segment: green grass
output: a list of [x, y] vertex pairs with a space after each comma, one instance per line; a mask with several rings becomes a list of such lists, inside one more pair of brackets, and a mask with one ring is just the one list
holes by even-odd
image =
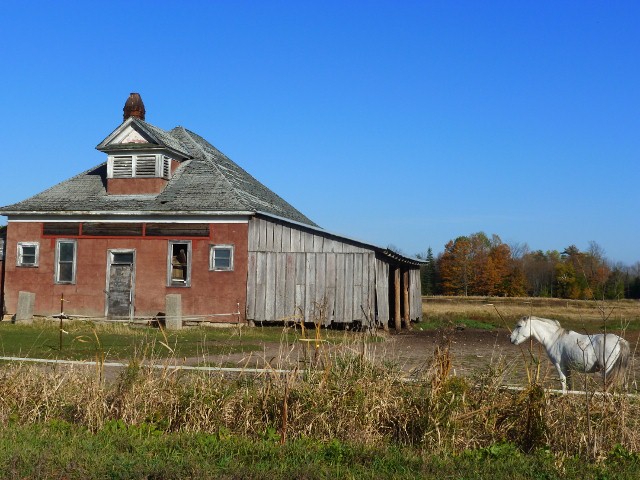
[[53, 421], [46, 424], [19, 425], [11, 424], [5, 426], [0, 442], [0, 478], [128, 479], [132, 478], [197, 479], [318, 479], [333, 478], [356, 479], [422, 479], [427, 478], [450, 479], [583, 479], [588, 478], [617, 479], [636, 478], [640, 462], [639, 456], [617, 448], [601, 463], [588, 463], [575, 458], [559, 459], [542, 450], [526, 455], [510, 444], [498, 444], [487, 448], [465, 451], [458, 455], [441, 452], [423, 452], [414, 448], [386, 445], [371, 447], [336, 440], [321, 442], [306, 438], [281, 445], [275, 436], [266, 435], [261, 441], [228, 435], [223, 431], [215, 433], [163, 433], [146, 424], [128, 427], [120, 422], [112, 422], [96, 433], [63, 421]]
[[[290, 344], [299, 340], [302, 336], [300, 329], [289, 328], [285, 329], [281, 326], [244, 328], [240, 331], [237, 327], [228, 328], [191, 327], [176, 331], [168, 331], [150, 327], [132, 326], [117, 324], [98, 324], [82, 321], [72, 321], [63, 323], [62, 346], [60, 344], [60, 330], [58, 321], [37, 320], [31, 325], [19, 325], [8, 322], [0, 322], [0, 356], [16, 356], [20, 357], [77, 360], [94, 360], [99, 353], [104, 353], [106, 360], [141, 358], [169, 358], [200, 357], [208, 355], [224, 355], [262, 350], [264, 343], [279, 343]], [[345, 340], [345, 332], [322, 330], [322, 338], [334, 343], [339, 343]], [[313, 337], [315, 331], [307, 329], [305, 333], [306, 337]]]
[[95, 325], [85, 322], [64, 323], [62, 337], [62, 349], [60, 343], [60, 326], [55, 322], [42, 321], [29, 325], [17, 325], [6, 323], [0, 323], [0, 355], [5, 356], [16, 356], [34, 358], [49, 358], [79, 360], [84, 359], [94, 359], [97, 353], [104, 352], [106, 360], [139, 357], [157, 358], [195, 356], [208, 352], [212, 354], [259, 350], [261, 346], [256, 342], [258, 335], [239, 338], [232, 330], [218, 331], [202, 328], [185, 329], [177, 332], [163, 332], [157, 328], [143, 327], [134, 328], [120, 325]]

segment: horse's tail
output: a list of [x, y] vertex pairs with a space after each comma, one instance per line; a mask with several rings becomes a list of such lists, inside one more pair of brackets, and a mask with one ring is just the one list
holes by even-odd
[[618, 356], [611, 368], [606, 374], [606, 388], [624, 379], [630, 356], [630, 347], [628, 341], [622, 338], [619, 338], [618, 346], [619, 352]]

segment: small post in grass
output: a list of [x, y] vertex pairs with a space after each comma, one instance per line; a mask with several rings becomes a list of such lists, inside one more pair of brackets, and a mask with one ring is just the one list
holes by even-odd
[[63, 309], [64, 299], [64, 295], [62, 292], [60, 302], [60, 308], [59, 339], [59, 351], [62, 351], [63, 341], [63, 315], [64, 317]]

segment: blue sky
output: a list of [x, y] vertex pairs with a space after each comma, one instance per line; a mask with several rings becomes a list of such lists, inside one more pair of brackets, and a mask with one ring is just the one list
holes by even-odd
[[499, 235], [506, 243], [527, 243], [532, 250], [562, 250], [573, 243], [584, 251], [591, 240], [599, 243], [610, 260], [631, 264], [640, 260], [639, 182], [640, 178], [640, 3], [634, 2], [323, 1], [230, 1], [76, 2], [3, 2], [0, 6], [0, 137], [3, 147], [0, 205], [17, 202], [105, 160], [94, 147], [122, 121], [122, 106], [131, 91], [142, 94], [149, 122], [166, 130], [181, 125], [201, 135], [325, 229], [384, 246], [393, 245], [407, 255], [442, 250], [447, 240], [480, 231]]

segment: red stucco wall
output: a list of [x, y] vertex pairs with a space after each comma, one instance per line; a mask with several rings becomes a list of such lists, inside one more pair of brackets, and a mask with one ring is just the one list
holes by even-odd
[[[36, 293], [35, 315], [50, 315], [60, 312], [60, 298], [64, 295], [64, 313], [71, 315], [81, 315], [103, 317], [105, 313], [105, 292], [107, 277], [107, 251], [111, 249], [134, 249], [136, 253], [135, 278], [135, 316], [140, 317], [152, 316], [165, 310], [165, 295], [171, 293], [182, 294], [182, 315], [203, 315], [236, 312], [239, 305], [244, 319], [246, 297], [248, 223], [211, 223], [209, 238], [119, 237], [43, 237], [41, 223], [11, 222], [8, 223], [6, 252], [5, 301], [8, 313], [15, 313], [19, 290]], [[168, 240], [190, 240], [192, 244], [191, 287], [167, 287], [167, 264]], [[54, 280], [55, 247], [57, 238], [75, 238], [77, 242], [77, 266], [76, 285], [55, 285]], [[234, 271], [209, 271], [209, 244], [234, 244]], [[40, 242], [39, 266], [35, 268], [16, 267], [17, 242]], [[237, 317], [215, 317], [220, 321], [237, 321]]]
[[162, 178], [137, 178], [133, 179], [129, 178], [107, 178], [107, 191], [109, 195], [143, 194], [161, 193], [168, 181]]
[[4, 308], [5, 303], [4, 298], [4, 260], [0, 260], [0, 320], [2, 320], [5, 309]]

